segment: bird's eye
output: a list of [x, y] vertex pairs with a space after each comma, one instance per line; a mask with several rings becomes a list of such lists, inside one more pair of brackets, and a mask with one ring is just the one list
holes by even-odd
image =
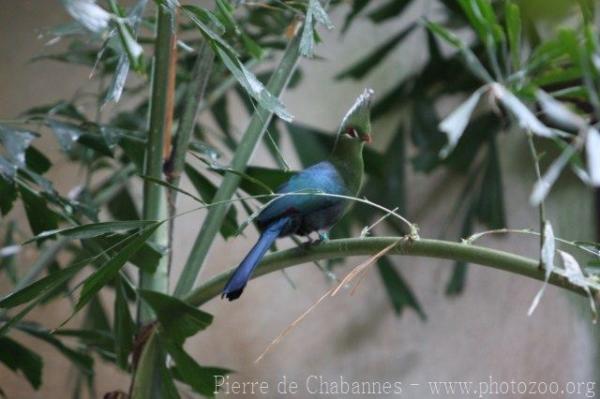
[[357, 131], [353, 128], [348, 128], [345, 133], [350, 137], [353, 138], [357, 138], [358, 136]]

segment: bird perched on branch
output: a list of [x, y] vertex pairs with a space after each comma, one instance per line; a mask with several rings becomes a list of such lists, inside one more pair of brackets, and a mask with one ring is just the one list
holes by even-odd
[[277, 194], [283, 194], [264, 208], [256, 219], [257, 226], [261, 232], [260, 238], [233, 273], [224, 288], [222, 295], [230, 300], [238, 299], [256, 267], [276, 239], [293, 234], [305, 236], [317, 231], [321, 240], [327, 239], [328, 230], [344, 215], [353, 201], [342, 196], [356, 197], [362, 185], [364, 166], [362, 152], [365, 143], [371, 143], [370, 107], [373, 94], [372, 89], [365, 89], [344, 117], [337, 134], [333, 150], [328, 159], [312, 166], [296, 174], [276, 190]]

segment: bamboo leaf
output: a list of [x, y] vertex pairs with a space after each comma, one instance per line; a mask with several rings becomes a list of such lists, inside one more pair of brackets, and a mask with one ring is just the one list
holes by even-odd
[[11, 308], [25, 303], [48, 292], [53, 290], [72, 277], [80, 270], [83, 268], [83, 265], [73, 265], [73, 266], [54, 272], [43, 278], [5, 296], [0, 299], [0, 308]]
[[536, 96], [546, 117], [563, 128], [578, 131], [587, 124], [584, 119], [570, 110], [562, 103], [552, 97], [542, 90], [537, 90]]
[[507, 29], [509, 47], [512, 65], [514, 71], [518, 71], [521, 67], [521, 46], [522, 24], [519, 6], [511, 1], [510, 0], [505, 2], [505, 14]]
[[60, 229], [49, 230], [41, 233], [36, 236], [29, 239], [22, 244], [24, 244], [60, 235], [72, 239], [86, 239], [100, 236], [106, 234], [111, 234], [145, 227], [157, 223], [156, 221], [136, 220], [131, 220], [128, 221], [101, 222]]
[[490, 90], [492, 94], [498, 100], [513, 114], [522, 128], [530, 131], [538, 136], [547, 137], [554, 137], [555, 135], [550, 129], [540, 122], [538, 118], [513, 94], [503, 86], [497, 83], [492, 83], [490, 86]]
[[411, 0], [390, 0], [385, 4], [378, 8], [372, 11], [368, 15], [369, 19], [376, 23], [380, 23], [397, 16], [402, 13], [407, 6], [413, 1]]
[[480, 88], [476, 91], [454, 111], [441, 122], [438, 127], [440, 131], [446, 133], [448, 142], [442, 149], [440, 152], [440, 157], [447, 157], [457, 144], [465, 130], [470, 120], [473, 113], [486, 89], [486, 86]]
[[544, 225], [543, 230], [544, 238], [540, 252], [540, 261], [544, 268], [545, 272], [545, 278], [542, 286], [534, 298], [528, 310], [528, 316], [531, 316], [537, 307], [544, 293], [553, 270], [554, 270], [554, 260], [556, 249], [556, 242], [552, 226], [549, 221], [544, 221]]
[[[4, 159], [0, 155], [0, 214], [4, 216], [8, 214], [11, 210], [16, 200], [18, 195], [18, 191], [16, 185], [12, 180], [7, 179], [2, 171], [3, 171], [2, 163]], [[8, 168], [13, 174], [16, 173], [16, 169], [13, 169], [12, 165], [6, 161], [8, 165]]]
[[[211, 202], [217, 190], [214, 184], [189, 164], [186, 164], [184, 168], [186, 174], [196, 190], [207, 204]], [[237, 212], [235, 207], [231, 206], [228, 210], [220, 230], [221, 233], [225, 239], [235, 236], [239, 228], [237, 221]]]
[[48, 330], [39, 325], [32, 323], [19, 323], [18, 329], [28, 334], [49, 344], [62, 354], [82, 372], [88, 375], [93, 375], [93, 358], [81, 351], [75, 350], [67, 346]]
[[249, 95], [255, 99], [263, 108], [274, 113], [283, 120], [290, 122], [293, 120], [293, 116], [287, 111], [285, 107], [277, 97], [270, 93], [251, 71], [246, 68], [239, 60], [231, 55], [231, 53], [216, 45], [216, 51], [223, 63]]
[[94, 33], [99, 34], [107, 30], [112, 17], [112, 15], [96, 4], [94, 0], [61, 0], [68, 13], [79, 23], [88, 30]]
[[561, 256], [565, 270], [565, 275], [570, 282], [582, 288], [586, 293], [589, 299], [590, 307], [592, 311], [593, 317], [593, 321], [596, 322], [597, 318], [597, 313], [596, 302], [590, 290], [589, 285], [579, 263], [577, 261], [572, 255], [562, 250], [557, 250]]
[[57, 228], [58, 222], [56, 214], [49, 209], [47, 205], [47, 201], [37, 193], [24, 185], [20, 185], [19, 192], [24, 205], [27, 217], [31, 230], [36, 235], [48, 230], [53, 230]]
[[116, 295], [114, 305], [114, 327], [115, 345], [114, 350], [116, 354], [117, 358], [116, 362], [119, 367], [124, 370], [128, 370], [128, 357], [133, 347], [133, 339], [135, 332], [135, 325], [130, 312], [124, 284], [122, 277], [118, 277], [116, 289]]
[[176, 366], [174, 370], [176, 376], [190, 386], [197, 392], [207, 397], [214, 397], [218, 389], [217, 382], [231, 371], [214, 367], [205, 367], [201, 366], [190, 356], [185, 352], [181, 346], [169, 341], [165, 341], [164, 344], [168, 352], [175, 362]]
[[42, 372], [43, 362], [40, 356], [19, 343], [7, 337], [0, 337], [0, 362], [4, 363], [8, 368], [15, 372], [20, 371], [25, 377], [33, 388], [37, 390], [40, 386], [42, 381]]
[[117, 276], [120, 270], [131, 257], [141, 249], [143, 245], [163, 222], [157, 222], [135, 237], [114, 256], [112, 257], [95, 272], [85, 280], [80, 296], [73, 313], [70, 318], [84, 306], [106, 285]]
[[399, 271], [394, 268], [394, 266], [388, 257], [381, 257], [378, 262], [378, 268], [380, 276], [383, 282], [396, 314], [400, 316], [405, 307], [412, 308], [419, 316], [423, 321], [426, 320], [426, 316], [410, 287], [404, 280]]
[[459, 50], [467, 67], [469, 68], [474, 75], [484, 82], [490, 83], [494, 80], [492, 78], [473, 52], [466, 44], [450, 31], [436, 23], [426, 20], [426, 27], [429, 29], [439, 37], [458, 50]]
[[300, 49], [300, 54], [311, 59], [314, 55], [315, 40], [314, 33], [314, 28], [315, 30], [314, 21], [315, 21], [323, 25], [330, 30], [334, 27], [326, 12], [323, 8], [319, 0], [309, 0], [308, 3], [299, 49]]
[[546, 197], [553, 185], [560, 175], [560, 174], [576, 151], [572, 146], [568, 146], [554, 162], [550, 166], [546, 172], [539, 181], [536, 182], [530, 197], [529, 201], [532, 206], [538, 206]]
[[26, 151], [32, 142], [36, 137], [33, 133], [24, 130], [11, 128], [4, 125], [0, 125], [0, 142], [4, 148], [8, 160], [13, 162], [18, 167], [22, 168], [26, 166]]
[[185, 339], [208, 327], [212, 322], [213, 316], [194, 307], [174, 297], [158, 292], [146, 290], [139, 290], [139, 295], [154, 311], [161, 326], [161, 334], [179, 345], [183, 344]]

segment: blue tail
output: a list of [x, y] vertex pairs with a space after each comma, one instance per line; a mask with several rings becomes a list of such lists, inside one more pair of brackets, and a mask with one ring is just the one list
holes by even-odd
[[288, 216], [271, 223], [262, 233], [258, 241], [246, 256], [231, 276], [223, 290], [222, 297], [225, 297], [231, 301], [240, 297], [246, 284], [250, 278], [256, 267], [267, 251], [285, 228], [291, 220]]

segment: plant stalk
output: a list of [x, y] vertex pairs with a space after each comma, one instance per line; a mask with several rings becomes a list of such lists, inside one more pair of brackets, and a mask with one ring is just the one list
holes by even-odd
[[[155, 47], [155, 57], [153, 65], [149, 132], [146, 146], [145, 167], [145, 175], [161, 180], [164, 158], [165, 140], [168, 135], [166, 131], [171, 126], [172, 116], [172, 93], [168, 93], [175, 88], [171, 81], [174, 77], [172, 69], [176, 66], [172, 59], [175, 55], [175, 35], [174, 16], [166, 7], [158, 6], [157, 29]], [[144, 185], [143, 217], [148, 220], [162, 220], [167, 218], [168, 212], [166, 193], [163, 187], [151, 181], [146, 179]], [[168, 292], [168, 259], [171, 253], [167, 253], [162, 257], [156, 270], [153, 274], [140, 271], [140, 288], [163, 292]], [[168, 248], [168, 227], [163, 224], [157, 230], [150, 240], [162, 248]], [[140, 301], [138, 305], [138, 322], [143, 323], [150, 321], [153, 317], [152, 310]]]
[[[414, 256], [445, 259], [482, 265], [543, 281], [545, 277], [545, 272], [539, 269], [537, 260], [506, 252], [474, 245], [439, 240], [425, 239], [414, 240], [406, 237], [370, 237], [333, 240], [325, 242], [306, 248], [295, 248], [279, 251], [266, 256], [255, 271], [253, 278], [290, 267], [314, 261], [351, 256], [374, 255], [394, 243], [398, 243], [386, 255]], [[194, 306], [201, 306], [213, 298], [219, 296], [224, 286], [234, 269], [231, 269], [214, 277], [188, 294], [184, 300]], [[587, 295], [582, 288], [571, 283], [566, 278], [552, 273], [549, 283], [582, 295]]]
[[[183, 297], [190, 292], [206, 259], [209, 250], [220, 228], [230, 204], [222, 204], [210, 209], [192, 248], [176, 286], [175, 295], [179, 297]], [[243, 172], [262, 137], [274, 114], [258, 105], [231, 162], [231, 169], [238, 172]], [[273, 95], [278, 98], [287, 85], [295, 69], [300, 55], [299, 50], [300, 36], [298, 33], [288, 45], [281, 61], [268, 82], [266, 89]], [[241, 178], [239, 174], [227, 172], [212, 202], [219, 202], [226, 201], [232, 197], [239, 185]]]
[[[179, 179], [185, 163], [185, 157], [193, 131], [196, 119], [199, 113], [201, 105], [212, 68], [214, 59], [214, 54], [207, 42], [203, 42], [199, 49], [192, 73], [192, 79], [187, 86], [184, 96], [184, 107], [175, 137], [172, 152], [168, 162], [165, 166], [165, 173], [171, 184], [178, 186]], [[175, 199], [176, 191], [173, 191], [173, 199]]]

